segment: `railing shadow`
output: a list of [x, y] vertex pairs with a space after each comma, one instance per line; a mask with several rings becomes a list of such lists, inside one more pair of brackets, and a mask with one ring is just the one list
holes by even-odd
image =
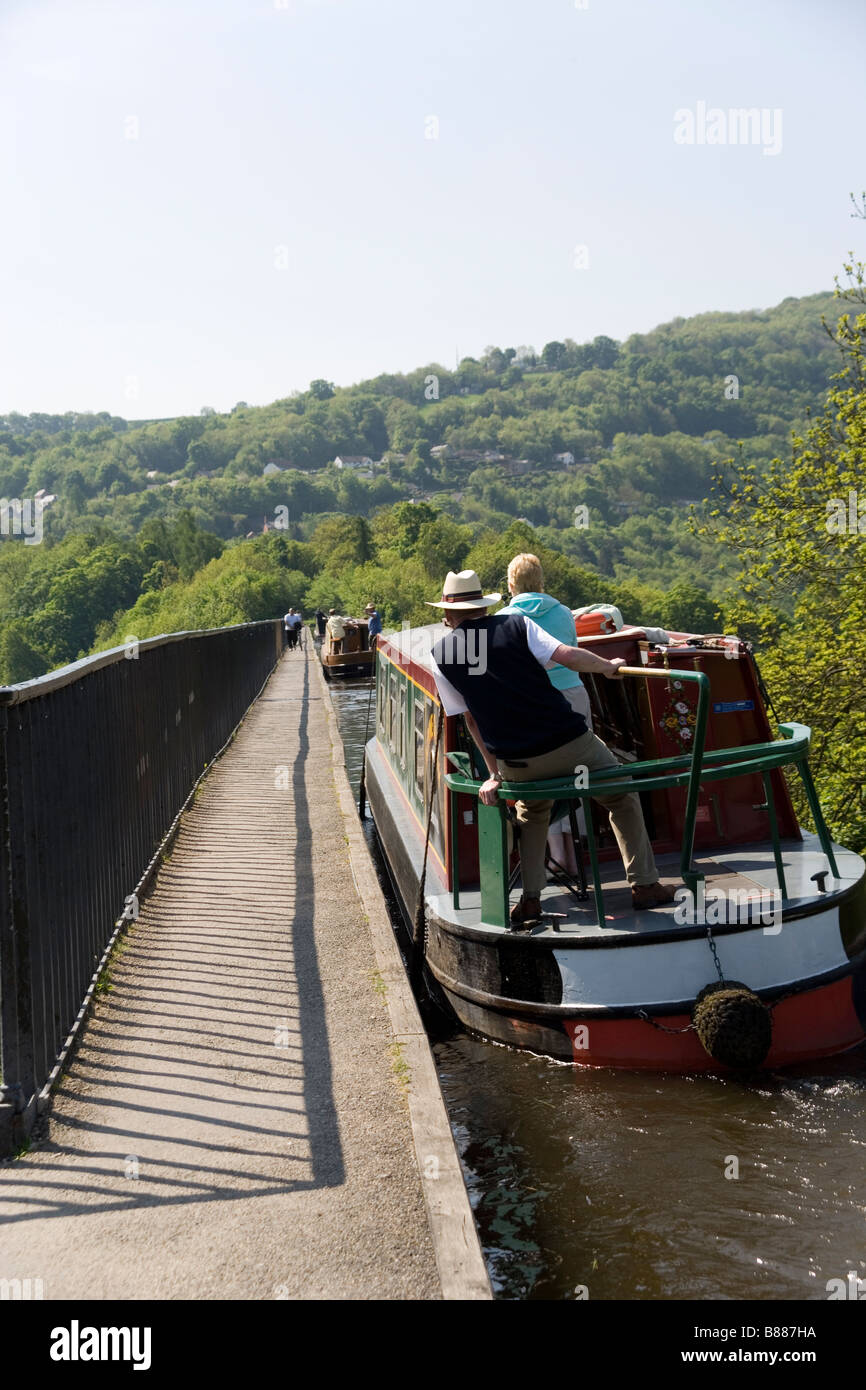
[[[88, 1026], [70, 1075], [60, 1083], [49, 1135], [35, 1155], [0, 1172], [3, 1223], [103, 1213], [145, 1206], [240, 1200], [299, 1190], [341, 1186], [346, 1177], [335, 1098], [324, 994], [315, 935], [316, 880], [307, 779], [314, 780], [308, 723], [309, 671], [305, 663], [303, 692], [299, 705], [298, 746], [291, 775], [295, 827], [285, 877], [293, 898], [283, 944], [282, 970], [291, 972], [276, 991], [287, 996], [278, 1006], [286, 1020], [286, 1041], [269, 1066], [266, 1040], [255, 1037], [270, 1024], [265, 1012], [240, 1035], [238, 1014], [251, 1015], [252, 987], [233, 981], [223, 1020], [215, 1019], [213, 1044], [195, 1026], [197, 963], [170, 955], [182, 972], [174, 983], [189, 983], [194, 991], [185, 997], [192, 1013], [182, 1013], [178, 990], [139, 973], [153, 955], [142, 949], [126, 952], [123, 962], [133, 973]], [[211, 1113], [207, 1106], [226, 1101], [225, 1074], [234, 1067], [229, 1111]], [[138, 1150], [142, 1176], [128, 1177], [123, 1168]], [[213, 1060], [214, 1051], [229, 1054], [229, 1063]], [[214, 1011], [214, 1003], [203, 1005], [206, 1021]], [[225, 982], [216, 970], [206, 978]], [[223, 998], [219, 993], [207, 993], [210, 1002]], [[242, 1002], [241, 1010], [232, 1009], [235, 996]], [[275, 1085], [255, 1085], [264, 1077]]]

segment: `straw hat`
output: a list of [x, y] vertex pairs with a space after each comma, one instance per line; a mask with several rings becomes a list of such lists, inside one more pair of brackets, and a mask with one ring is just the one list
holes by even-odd
[[471, 570], [465, 570], [457, 573], [450, 570], [444, 582], [441, 601], [428, 602], [428, 606], [444, 609], [470, 610], [489, 607], [501, 602], [501, 593], [484, 594], [477, 573]]

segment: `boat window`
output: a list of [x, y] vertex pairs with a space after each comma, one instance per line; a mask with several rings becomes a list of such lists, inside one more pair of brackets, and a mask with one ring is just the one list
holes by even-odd
[[380, 735], [384, 738], [386, 732], [385, 725], [387, 681], [387, 667], [380, 665], [377, 674], [377, 724]]
[[397, 677], [395, 669], [391, 667], [389, 675], [389, 696], [388, 733], [390, 746], [393, 752], [396, 747], [398, 731], [397, 724]]
[[398, 752], [401, 765], [405, 768], [407, 759], [408, 731], [407, 726], [407, 684], [405, 680], [400, 683], [399, 694], [399, 739]]
[[[431, 818], [431, 844], [440, 856], [444, 857], [445, 793], [444, 770], [444, 752], [440, 745], [436, 789]], [[427, 725], [427, 767], [428, 789], [432, 786], [434, 763], [434, 753], [439, 707], [433, 701], [429, 701]]]
[[417, 793], [423, 804], [424, 800], [425, 742], [425, 730], [427, 699], [421, 695], [420, 691], [416, 690], [414, 701], [414, 780]]

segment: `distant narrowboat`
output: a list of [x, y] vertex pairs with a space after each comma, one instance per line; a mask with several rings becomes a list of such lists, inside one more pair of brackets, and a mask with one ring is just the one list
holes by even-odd
[[373, 675], [375, 650], [371, 648], [367, 619], [343, 619], [344, 637], [334, 640], [327, 627], [320, 648], [321, 661], [326, 679], [338, 675]]
[[[464, 1026], [491, 1039], [590, 1066], [694, 1070], [753, 1064], [773, 1068], [839, 1053], [860, 1044], [866, 1035], [866, 883], [862, 858], [830, 840], [808, 769], [809, 729], [783, 723], [775, 740], [768, 719], [765, 692], [749, 646], [736, 638], [666, 633], [632, 627], [579, 640], [606, 658], [624, 657], [629, 674], [616, 681], [584, 677], [592, 702], [594, 731], [619, 755], [620, 768], [591, 776], [588, 784], [503, 784], [498, 805], [487, 808], [476, 795], [485, 773], [460, 719], [441, 716], [429, 651], [446, 630], [437, 624], [380, 637], [376, 657], [376, 729], [365, 750], [365, 791], [398, 897], [434, 987]], [[519, 873], [509, 801], [531, 794], [557, 802], [551, 818], [568, 817], [571, 866], [551, 858], [539, 923], [529, 932], [510, 929], [508, 907]], [[601, 808], [589, 798], [602, 780], [639, 792], [662, 879], [677, 890], [675, 904], [635, 912], [621, 861]], [[783, 772], [784, 766], [801, 777], [816, 832], [800, 828]], [[417, 910], [427, 841], [422, 912]]]

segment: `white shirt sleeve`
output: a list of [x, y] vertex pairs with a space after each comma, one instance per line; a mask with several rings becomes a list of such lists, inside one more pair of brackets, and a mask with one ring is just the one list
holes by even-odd
[[463, 697], [443, 675], [435, 660], [430, 656], [430, 662], [431, 670], [434, 677], [445, 714], [449, 717], [466, 713], [468, 708]]
[[542, 666], [547, 666], [553, 661], [553, 654], [562, 643], [556, 638], [547, 633], [533, 619], [525, 618], [525, 622], [528, 646], [531, 653]]

